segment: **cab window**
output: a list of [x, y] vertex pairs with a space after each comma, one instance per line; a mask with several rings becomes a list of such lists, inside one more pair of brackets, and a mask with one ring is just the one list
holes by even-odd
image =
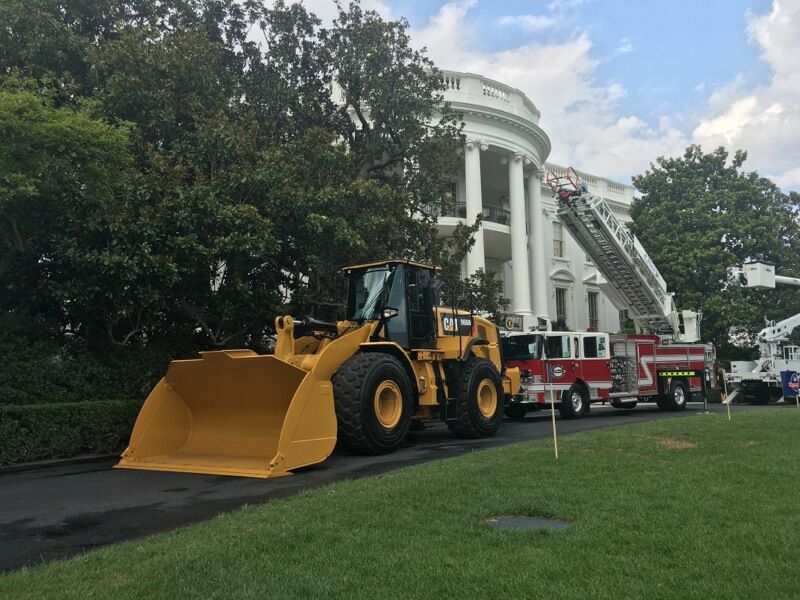
[[583, 339], [584, 358], [606, 358], [606, 340], [605, 336], [585, 336]]
[[568, 335], [561, 336], [547, 336], [547, 358], [570, 358], [570, 340]]
[[501, 339], [503, 354], [503, 358], [507, 360], [523, 360], [540, 359], [542, 356], [542, 335], [513, 335]]

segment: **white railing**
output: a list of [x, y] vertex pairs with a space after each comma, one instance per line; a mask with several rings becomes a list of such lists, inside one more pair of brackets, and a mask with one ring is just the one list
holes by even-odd
[[453, 90], [461, 90], [461, 79], [458, 75], [446, 74], [443, 77], [443, 82], [446, 89]]
[[[540, 114], [533, 102], [520, 91], [503, 83], [476, 74], [448, 71], [444, 71], [441, 76], [446, 100], [471, 104], [491, 106], [494, 101], [502, 104], [502, 110], [538, 125]], [[494, 108], [500, 108], [496, 104]]]
[[[633, 188], [629, 186], [598, 177], [586, 174], [576, 170], [577, 175], [593, 192], [605, 197], [611, 201], [629, 205], [633, 198]], [[552, 171], [556, 177], [562, 178], [566, 176], [567, 168], [547, 163], [542, 171], [542, 182], [546, 181], [547, 172]]]
[[484, 81], [482, 85], [483, 95], [501, 100], [505, 102], [509, 102], [509, 91], [498, 86], [492, 83]]

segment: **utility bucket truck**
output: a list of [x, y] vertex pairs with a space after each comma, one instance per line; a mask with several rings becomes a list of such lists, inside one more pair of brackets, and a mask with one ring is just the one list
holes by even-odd
[[638, 240], [617, 218], [604, 198], [590, 193], [572, 168], [560, 176], [551, 171], [547, 178], [557, 201], [557, 217], [597, 266], [599, 286], [618, 308], [627, 310], [636, 327], [636, 334], [626, 335], [591, 332], [511, 332], [502, 340], [506, 366], [520, 368], [523, 391], [514, 396], [506, 408], [508, 418], [522, 418], [526, 412], [555, 403], [564, 418], [578, 418], [588, 413], [591, 402], [608, 401], [617, 408], [629, 409], [644, 401], [655, 401], [662, 410], [683, 410], [694, 393], [704, 394], [716, 386], [714, 345], [698, 343], [701, 314], [691, 311], [678, 311], [662, 277]]
[[[758, 337], [759, 357], [757, 361], [731, 361], [731, 372], [724, 375], [729, 389], [728, 401], [741, 400], [748, 401], [758, 404], [766, 404], [771, 399], [780, 399], [783, 395], [781, 372], [800, 372], [800, 347], [786, 343], [792, 333], [800, 324], [800, 313], [779, 321], [766, 321], [766, 327], [759, 332]], [[751, 261], [740, 267], [728, 267], [728, 281], [759, 289], [774, 289], [778, 283], [787, 285], [800, 286], [800, 278], [796, 278], [776, 275], [774, 264], [761, 261]]]

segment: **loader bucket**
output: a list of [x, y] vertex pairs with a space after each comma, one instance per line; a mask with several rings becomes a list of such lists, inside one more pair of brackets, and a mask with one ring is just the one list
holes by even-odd
[[132, 432], [130, 443], [116, 467], [149, 470], [187, 472], [267, 478], [290, 474], [287, 470], [323, 461], [331, 454], [336, 441], [336, 421], [330, 381], [317, 381], [313, 374], [271, 356], [262, 356], [248, 350], [204, 352], [199, 359], [173, 361], [164, 377], [155, 387], [143, 405]]

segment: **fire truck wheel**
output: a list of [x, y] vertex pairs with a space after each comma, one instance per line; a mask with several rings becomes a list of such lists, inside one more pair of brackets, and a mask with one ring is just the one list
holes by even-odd
[[472, 438], [480, 438], [492, 436], [500, 426], [503, 419], [503, 388], [499, 373], [492, 362], [472, 356], [464, 365], [457, 381], [453, 383], [456, 390], [456, 418], [447, 422], [450, 431], [459, 437]]
[[658, 397], [657, 402], [658, 406], [663, 410], [672, 411], [678, 411], [686, 409], [687, 403], [690, 397], [689, 389], [686, 383], [680, 380], [672, 380], [668, 395], [663, 395]]
[[629, 401], [615, 401], [617, 400], [611, 402], [611, 406], [615, 408], [624, 409], [632, 409], [636, 407], [638, 402], [637, 400]]
[[527, 407], [517, 404], [512, 404], [507, 406], [504, 410], [506, 417], [513, 421], [519, 421], [523, 420], [527, 412]]
[[584, 387], [575, 383], [563, 394], [559, 406], [559, 411], [562, 417], [566, 419], [577, 419], [589, 413], [589, 405], [588, 396]]

